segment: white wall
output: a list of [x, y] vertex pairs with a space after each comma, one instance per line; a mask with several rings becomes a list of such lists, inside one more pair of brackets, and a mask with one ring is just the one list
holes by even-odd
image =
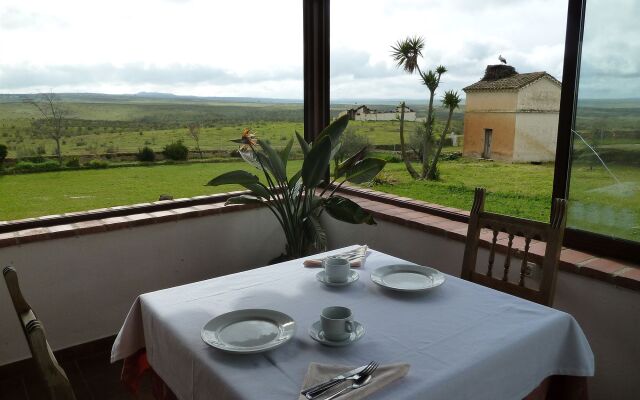
[[517, 110], [520, 111], [532, 110], [537, 111], [545, 111], [558, 112], [560, 106], [561, 86], [553, 82], [548, 78], [542, 78], [525, 87], [518, 91]]
[[[576, 275], [572, 273], [559, 272], [554, 307], [569, 313], [574, 316], [586, 334], [595, 356], [596, 364], [596, 376], [589, 381], [590, 399], [595, 400], [637, 400], [640, 389], [640, 293], [597, 280]], [[434, 267], [449, 274], [459, 276], [463, 257], [464, 243], [379, 220], [376, 226], [356, 226], [337, 222], [326, 217], [323, 221], [326, 225], [332, 248], [337, 248], [353, 244], [366, 244], [373, 248], [413, 262]], [[487, 252], [483, 250], [482, 258], [486, 258]], [[500, 265], [500, 260], [496, 259], [496, 265]]]
[[558, 112], [529, 112], [527, 113], [521, 112], [516, 113], [516, 123], [514, 145], [513, 161], [518, 162], [550, 162], [555, 160], [555, 156], [559, 116]]
[[[16, 268], [24, 295], [45, 325], [49, 342], [54, 349], [64, 348], [112, 335], [118, 332], [133, 301], [139, 294], [235, 272], [251, 267], [263, 266], [284, 248], [284, 238], [272, 215], [266, 210], [249, 210], [162, 223], [56, 240], [51, 240], [0, 249], [0, 266], [12, 265]], [[0, 286], [0, 365], [30, 357], [29, 352], [4, 282]]]
[[[136, 296], [142, 293], [235, 272], [247, 268], [264, 265], [284, 248], [284, 239], [272, 216], [265, 210], [245, 211], [157, 224], [103, 233], [40, 242], [0, 249], [0, 265], [12, 265], [17, 268], [24, 294], [45, 324], [53, 349], [64, 348], [115, 334], [120, 327], [129, 308]], [[637, 366], [640, 359], [640, 293], [574, 274], [561, 272], [559, 276], [555, 307], [570, 313], [577, 319], [587, 336], [596, 356], [596, 377], [590, 381], [591, 399], [636, 399], [640, 389]], [[452, 275], [459, 275], [464, 245], [457, 241], [383, 221], [376, 226], [348, 225], [324, 218], [332, 248], [358, 243], [367, 244], [373, 248], [418, 263], [432, 266]], [[0, 365], [26, 358], [29, 353], [4, 284], [0, 284]]]

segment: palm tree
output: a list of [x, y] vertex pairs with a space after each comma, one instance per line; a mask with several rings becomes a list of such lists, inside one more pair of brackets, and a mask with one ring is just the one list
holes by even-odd
[[430, 144], [429, 139], [433, 134], [434, 116], [433, 103], [436, 91], [439, 85], [442, 74], [448, 72], [444, 66], [440, 65], [436, 69], [435, 71], [429, 70], [425, 73], [420, 72], [422, 82], [428, 89], [430, 94], [429, 99], [426, 126], [426, 135], [424, 136], [423, 147], [422, 173], [421, 177], [429, 179], [429, 157], [430, 151], [429, 146]]
[[424, 39], [418, 36], [412, 37], [414, 38], [409, 37], [404, 40], [399, 41], [394, 45], [392, 45], [392, 56], [397, 63], [397, 67], [401, 67], [410, 74], [413, 74], [416, 70], [421, 73], [418, 63], [418, 58], [422, 56], [422, 50], [424, 47]]
[[443, 103], [443, 107], [448, 108], [449, 112], [446, 124], [440, 138], [437, 150], [433, 157], [426, 176], [429, 179], [436, 179], [437, 175], [436, 173], [437, 169], [437, 162], [444, 144], [446, 136], [449, 132], [453, 113], [459, 106], [461, 101], [460, 97], [457, 91], [450, 90], [445, 92], [442, 103]]
[[417, 72], [420, 77], [422, 82], [429, 89], [429, 101], [427, 111], [427, 118], [425, 123], [426, 133], [424, 137], [422, 145], [423, 149], [421, 178], [425, 179], [429, 179], [429, 171], [430, 161], [429, 157], [430, 151], [430, 147], [429, 139], [433, 133], [434, 118], [433, 101], [442, 76], [447, 70], [444, 66], [440, 65], [435, 70], [430, 70], [423, 72], [420, 68], [418, 61], [419, 57], [422, 57], [422, 51], [424, 47], [424, 38], [417, 36], [413, 36], [399, 41], [392, 45], [392, 58], [396, 61], [397, 67], [401, 68], [406, 72], [410, 74]]

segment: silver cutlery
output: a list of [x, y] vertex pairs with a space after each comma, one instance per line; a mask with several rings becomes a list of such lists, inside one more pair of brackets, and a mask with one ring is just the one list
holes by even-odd
[[370, 375], [376, 370], [379, 364], [373, 361], [365, 366], [357, 368], [346, 373], [337, 376], [328, 381], [307, 389], [306, 389], [300, 393], [308, 399], [314, 399], [329, 389], [348, 380], [355, 381]]
[[336, 398], [349, 391], [355, 390], [366, 385], [371, 382], [372, 378], [372, 375], [367, 375], [361, 377], [353, 382], [353, 384], [337, 392], [323, 400], [331, 400]]

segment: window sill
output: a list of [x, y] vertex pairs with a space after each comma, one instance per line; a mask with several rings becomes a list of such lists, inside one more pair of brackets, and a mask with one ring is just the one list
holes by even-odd
[[[390, 222], [462, 242], [466, 242], [468, 211], [443, 206], [372, 190], [347, 186], [340, 194], [349, 198], [373, 214], [376, 219]], [[629, 262], [600, 257], [586, 252], [576, 250], [571, 248], [563, 247], [559, 267], [561, 271], [570, 272], [604, 281], [633, 290], [640, 291], [640, 265]], [[537, 263], [541, 263], [544, 255], [544, 243], [533, 240], [530, 247], [530, 260]], [[506, 234], [501, 233], [498, 237], [497, 250], [506, 255], [508, 240]], [[490, 248], [492, 236], [491, 230], [484, 230], [481, 234], [481, 247]], [[523, 238], [514, 238], [513, 248], [521, 255], [525, 244]]]
[[[224, 206], [225, 199], [243, 192], [232, 192], [223, 194], [165, 201], [81, 212], [0, 223], [0, 248], [24, 244], [39, 241], [112, 231], [121, 229], [191, 218], [239, 211], [256, 207], [243, 205]], [[466, 241], [468, 211], [462, 210], [366, 189], [347, 187], [340, 191], [342, 195], [351, 199], [373, 214], [377, 219], [390, 222], [462, 242]], [[564, 247], [561, 254], [560, 270], [605, 281], [625, 288], [640, 291], [640, 265], [601, 257], [573, 249]], [[530, 261], [541, 263], [545, 244], [533, 240], [530, 249]], [[505, 233], [498, 236], [497, 248], [499, 252], [506, 253], [507, 247]], [[481, 234], [481, 246], [489, 249], [492, 236], [489, 230]], [[512, 246], [518, 252], [522, 252], [524, 242], [517, 237]]]

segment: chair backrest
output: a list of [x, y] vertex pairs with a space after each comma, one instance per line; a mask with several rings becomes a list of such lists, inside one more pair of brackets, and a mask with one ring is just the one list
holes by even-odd
[[3, 270], [3, 275], [9, 291], [9, 293], [31, 351], [33, 358], [42, 377], [47, 385], [51, 399], [56, 400], [74, 400], [76, 399], [70, 383], [64, 371], [58, 363], [47, 341], [44, 328], [29, 305], [24, 298], [20, 289], [17, 274], [14, 268], [6, 266]]
[[[485, 196], [486, 192], [484, 188], [476, 188], [468, 229], [461, 276], [464, 279], [530, 300], [542, 304], [551, 306], [553, 302], [558, 267], [566, 220], [566, 200], [557, 198], [553, 200], [551, 223], [546, 223], [492, 213], [484, 211]], [[541, 267], [542, 276], [537, 290], [524, 285], [528, 267], [530, 246], [532, 240], [538, 240], [546, 243], [545, 251]], [[476, 270], [478, 248], [482, 229], [488, 229], [492, 232], [489, 258], [486, 272], [481, 273]], [[507, 234], [507, 251], [502, 273], [497, 273], [498, 277], [494, 277], [494, 265], [497, 242], [500, 231]], [[522, 258], [517, 283], [509, 281], [509, 273], [514, 251], [513, 245], [515, 236], [524, 237], [524, 248], [514, 255]]]

